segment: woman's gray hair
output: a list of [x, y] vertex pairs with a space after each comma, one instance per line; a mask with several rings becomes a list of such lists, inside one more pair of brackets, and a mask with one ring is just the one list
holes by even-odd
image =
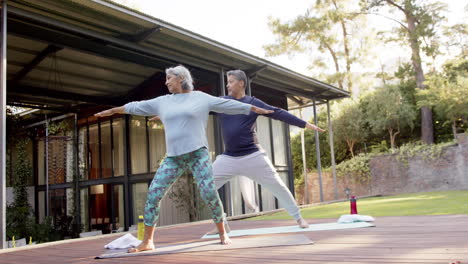
[[247, 77], [244, 71], [240, 70], [232, 70], [227, 72], [227, 76], [234, 76], [235, 79], [239, 81], [244, 81], [244, 88], [248, 87], [247, 86]]
[[194, 86], [193, 85], [193, 80], [190, 71], [185, 67], [181, 65], [178, 65], [178, 66], [165, 69], [166, 75], [168, 74], [176, 76], [182, 79], [182, 89], [185, 90], [193, 90]]

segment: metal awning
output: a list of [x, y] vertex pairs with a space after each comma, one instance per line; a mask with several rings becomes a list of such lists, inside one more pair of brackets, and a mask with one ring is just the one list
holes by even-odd
[[295, 72], [261, 58], [254, 56], [153, 17], [106, 0], [8, 0], [8, 54], [7, 81], [8, 103], [23, 106], [29, 106], [57, 108], [70, 108], [83, 103], [121, 103], [121, 98], [168, 67], [178, 64], [183, 64], [214, 72], [233, 69], [241, 69], [247, 72], [253, 83], [284, 92], [289, 95], [293, 104], [313, 98], [319, 103], [339, 98], [348, 97], [349, 93], [333, 86]]

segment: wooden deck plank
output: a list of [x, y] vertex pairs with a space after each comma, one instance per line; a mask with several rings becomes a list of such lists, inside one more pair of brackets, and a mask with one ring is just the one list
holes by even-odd
[[[88, 240], [70, 240], [60, 244], [55, 244], [38, 248], [32, 247], [4, 253], [0, 249], [0, 264], [32, 263], [45, 264], [67, 263], [74, 264], [90, 263], [103, 264], [127, 264], [140, 262], [151, 263], [188, 263], [192, 264], [201, 263], [290, 263], [294, 264], [311, 263], [382, 263], [386, 264], [399, 263], [447, 263], [458, 260], [468, 264], [468, 215], [447, 215], [437, 216], [377, 217], [376, 227], [356, 229], [334, 230], [306, 232], [302, 233], [314, 241], [314, 245], [261, 248], [183, 253], [166, 255], [133, 257], [114, 259], [104, 259], [94, 260], [95, 256], [105, 253], [104, 245], [118, 237], [116, 236], [103, 236]], [[205, 222], [192, 224], [160, 228], [156, 232], [156, 245], [163, 245], [184, 243], [198, 241], [204, 233], [212, 228], [213, 224]], [[253, 221], [244, 220], [231, 222], [231, 228], [236, 229], [271, 227], [296, 224], [293, 220]], [[337, 219], [310, 219], [310, 224], [331, 222]], [[280, 239], [283, 234], [277, 234], [274, 239]]]

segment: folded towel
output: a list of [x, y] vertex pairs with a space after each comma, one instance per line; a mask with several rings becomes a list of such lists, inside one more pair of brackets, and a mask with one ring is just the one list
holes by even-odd
[[337, 222], [338, 223], [345, 223], [362, 222], [372, 222], [376, 220], [373, 217], [365, 215], [353, 214], [351, 215], [342, 215]]
[[132, 234], [129, 233], [125, 235], [116, 239], [104, 246], [107, 249], [123, 249], [133, 247], [137, 247], [141, 242], [141, 241], [134, 237]]

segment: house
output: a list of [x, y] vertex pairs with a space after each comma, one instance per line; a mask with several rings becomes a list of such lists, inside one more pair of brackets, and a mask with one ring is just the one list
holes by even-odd
[[[6, 47], [6, 70], [0, 91], [7, 105], [32, 109], [22, 117], [27, 120], [27, 129], [34, 132], [29, 148], [34, 171], [33, 178], [34, 209], [38, 222], [46, 216], [57, 218], [76, 210], [80, 212], [79, 222], [84, 225], [85, 231], [98, 230], [110, 231], [119, 227], [127, 228], [137, 222], [138, 215], [142, 213], [148, 185], [165, 153], [163, 126], [146, 118], [126, 115], [98, 119], [92, 116], [97, 111], [136, 100], [142, 100], [166, 94], [164, 69], [179, 64], [187, 65], [194, 77], [196, 89], [216, 96], [225, 95], [225, 72], [232, 69], [243, 69], [249, 76], [248, 93], [272, 105], [286, 109], [291, 106], [313, 102], [314, 105], [349, 96], [347, 92], [280, 66], [153, 17], [106, 0], [85, 0], [75, 1], [53, 0], [7, 0], [2, 5], [2, 21], [6, 21], [7, 31], [2, 33], [2, 47]], [[257, 126], [260, 143], [272, 160], [284, 182], [293, 190], [293, 182], [288, 125], [266, 118], [259, 118]], [[230, 184], [219, 192], [230, 216], [246, 213], [237, 184]], [[160, 225], [190, 221], [189, 214], [177, 206], [173, 199], [166, 199], [163, 203]], [[219, 126], [215, 118], [210, 118], [208, 129], [210, 151], [213, 158], [223, 150]], [[256, 194], [262, 211], [282, 207], [269, 192], [257, 185]], [[52, 131], [51, 125], [68, 125], [68, 129]], [[3, 119], [6, 107], [4, 102], [0, 107]], [[0, 172], [0, 178], [5, 179], [5, 166]], [[207, 215], [202, 209], [197, 217], [202, 218]], [[1, 138], [5, 137], [4, 128], [0, 133]], [[0, 189], [5, 192], [4, 180]], [[5, 154], [0, 159], [5, 165]]]

